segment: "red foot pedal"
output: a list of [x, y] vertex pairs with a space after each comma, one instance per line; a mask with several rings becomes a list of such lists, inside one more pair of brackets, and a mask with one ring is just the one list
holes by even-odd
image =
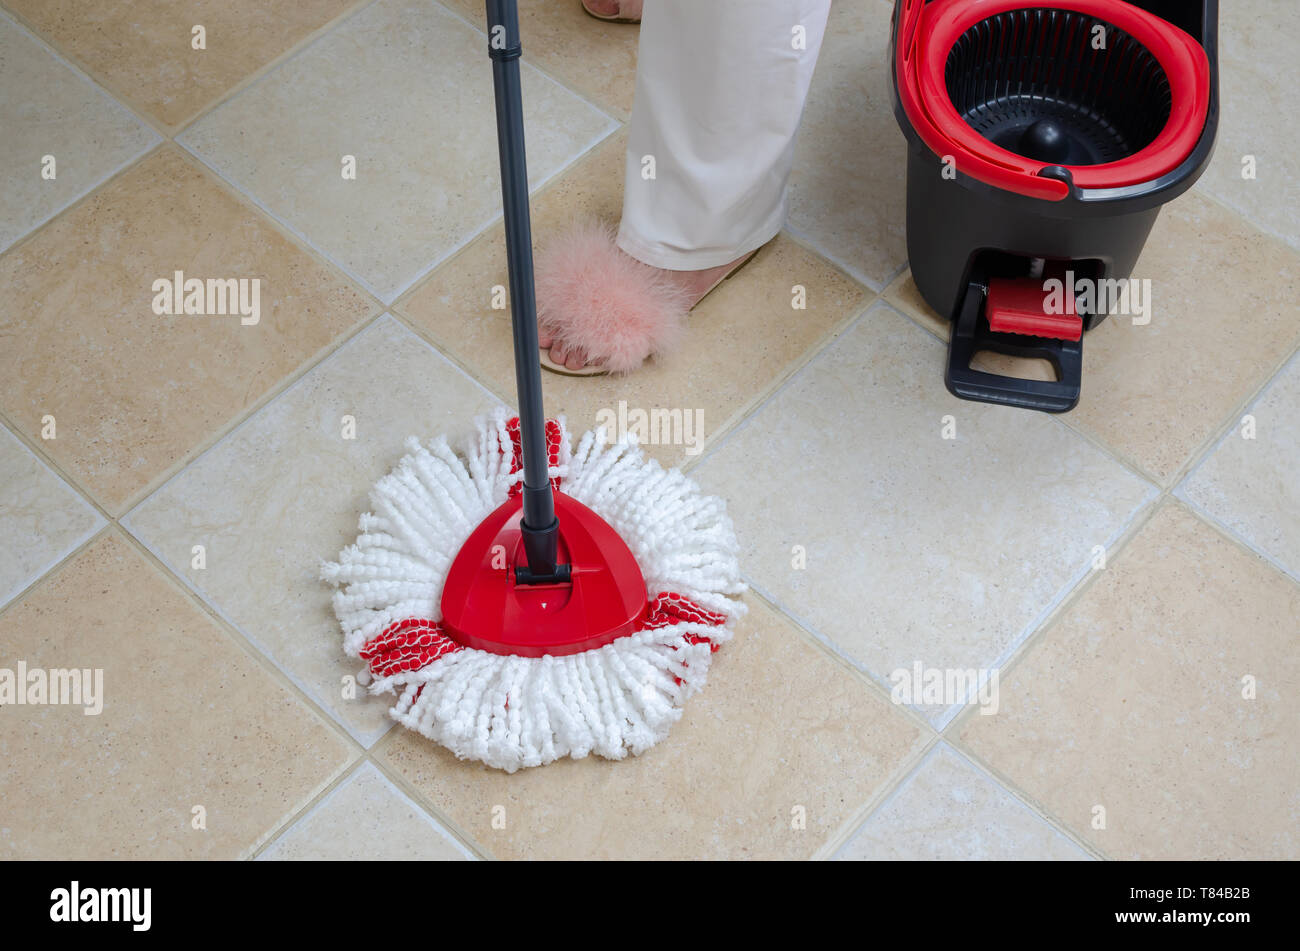
[[1075, 311], [1073, 294], [1067, 292], [1064, 312], [1060, 314], [1044, 313], [1044, 306], [1047, 296], [1042, 280], [1027, 278], [1014, 279], [994, 278], [989, 280], [986, 308], [986, 318], [992, 331], [1068, 340], [1080, 340], [1083, 329], [1082, 320]]

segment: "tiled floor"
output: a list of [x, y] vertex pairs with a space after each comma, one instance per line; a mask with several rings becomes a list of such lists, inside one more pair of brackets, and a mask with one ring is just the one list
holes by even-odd
[[[4, 249], [157, 143], [159, 137], [123, 107], [10, 19], [0, 13], [0, 125], [5, 131], [0, 148], [0, 250]], [[32, 169], [41, 169], [44, 174], [32, 175]]]
[[[344, 268], [382, 300], [390, 300], [499, 216], [496, 131], [492, 116], [492, 85], [464, 81], [483, 70], [482, 34], [432, 0], [377, 0], [195, 123], [178, 140], [311, 245]], [[530, 132], [527, 153], [532, 184], [545, 180], [615, 129], [616, 122], [532, 67], [523, 70], [523, 92]], [[340, 170], [347, 156], [355, 160], [355, 178], [345, 178]]]
[[[571, 760], [510, 775], [463, 763], [385, 718], [386, 701], [358, 696], [317, 567], [351, 538], [369, 485], [395, 462], [405, 437], [451, 431], [514, 396], [506, 313], [490, 305], [505, 272], [482, 7], [471, 0], [315, 0], [293, 4], [0, 0], [0, 169], [0, 669], [102, 669], [101, 713], [55, 704], [8, 707], [0, 717], [0, 857], [601, 858], [1295, 858], [1300, 855], [1300, 342], [1295, 129], [1282, 116], [1296, 84], [1300, 20], [1289, 4], [1244, 0], [1223, 5], [1224, 124], [1214, 165], [1197, 188], [1164, 210], [1137, 270], [1155, 293], [1150, 324], [1114, 317], [1086, 338], [1084, 401], [1063, 418], [957, 401], [942, 386], [944, 323], [919, 299], [905, 266], [902, 151], [885, 84], [886, 0], [837, 0], [799, 142], [788, 231], [693, 313], [684, 349], [624, 380], [546, 377], [548, 409], [583, 431], [603, 408], [692, 408], [703, 418], [697, 441], [646, 448], [727, 498], [741, 537], [750, 611], [668, 740], [634, 761]], [[540, 241], [581, 213], [617, 219], [624, 135], [635, 75], [636, 29], [586, 18], [575, 0], [521, 0], [534, 226]], [[260, 318], [155, 314], [153, 281], [175, 275], [259, 279]], [[950, 691], [902, 693], [913, 675], [970, 673]]]

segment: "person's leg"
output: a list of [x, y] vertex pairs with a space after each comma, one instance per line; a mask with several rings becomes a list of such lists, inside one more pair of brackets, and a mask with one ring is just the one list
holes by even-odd
[[798, 128], [825, 29], [830, 0], [649, 0], [643, 12], [634, 105], [628, 132], [623, 213], [618, 240], [619, 248], [646, 264], [671, 270], [697, 270], [726, 265], [769, 241], [784, 224], [787, 186]]
[[[628, 132], [623, 215], [613, 255], [622, 256], [628, 268], [649, 265], [649, 283], [672, 287], [676, 321], [725, 275], [779, 232], [785, 220], [786, 192], [798, 126], [825, 29], [831, 0], [647, 0], [642, 13], [635, 98]], [[564, 334], [564, 306], [538, 298], [545, 318], [539, 341], [554, 362], [576, 371], [586, 363], [588, 349], [599, 363], [599, 347], [581, 345], [582, 332]], [[596, 326], [619, 317], [608, 313], [601, 321], [574, 314], [573, 326]], [[601, 261], [602, 270], [613, 272], [616, 261]], [[639, 322], [653, 326], [654, 318], [638, 313]]]

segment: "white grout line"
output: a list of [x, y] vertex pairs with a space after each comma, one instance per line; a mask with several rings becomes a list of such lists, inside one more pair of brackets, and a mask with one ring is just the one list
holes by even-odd
[[978, 774], [1004, 791], [1019, 803], [1022, 807], [1049, 827], [1061, 838], [1073, 845], [1090, 861], [1104, 860], [1107, 858], [1094, 845], [1077, 837], [1064, 823], [1047, 813], [1026, 797], [1020, 789], [997, 776], [969, 754], [965, 749], [952, 740], [944, 738], [939, 745], [957, 757]]
[[1300, 239], [1280, 232], [1272, 225], [1255, 219], [1254, 212], [1246, 209], [1225, 194], [1221, 194], [1216, 187], [1207, 182], [1203, 174], [1190, 191], [1218, 205], [1233, 215], [1243, 220], [1248, 226], [1281, 244], [1293, 252], [1300, 252]]
[[[440, 267], [503, 221], [503, 214], [498, 211], [483, 223], [475, 227], [463, 239], [419, 269], [413, 276], [403, 282], [388, 299], [381, 298], [389, 308], [400, 298]], [[601, 145], [618, 133], [622, 126], [616, 123], [596, 135], [535, 184], [530, 184], [529, 191], [530, 202], [553, 183], [565, 177], [569, 171]]]
[[[941, 736], [923, 755], [866, 814], [833, 852], [829, 858], [838, 859], [876, 817], [908, 795], [912, 782], [920, 773], [945, 752], [954, 756], [977, 776], [1011, 798], [1018, 807], [1047, 828], [1058, 838], [1073, 846], [1088, 861], [1105, 860], [1104, 856], [1088, 843], [1080, 840], [1062, 823], [1045, 813], [1029, 800], [1015, 787], [1005, 782], [967, 754], [961, 747]], [[986, 857], [977, 856], [967, 860], [991, 860]]]
[[261, 83], [263, 79], [272, 74], [306, 50], [382, 0], [350, 0], [354, 5], [331, 16], [322, 24], [301, 37], [267, 62], [249, 72], [232, 85], [201, 106], [198, 110], [168, 127], [169, 138], [175, 140], [230, 101], [240, 96], [248, 89]]
[[923, 754], [866, 812], [827, 857], [834, 859], [840, 858], [844, 852], [863, 832], [868, 824], [885, 810], [908, 795], [910, 784], [920, 772], [945, 751], [956, 757], [979, 777], [1011, 797], [1018, 806], [1044, 825], [1056, 836], [1072, 845], [1089, 861], [1107, 860], [1107, 856], [1090, 843], [1079, 838], [1061, 821], [1038, 806], [1017, 787], [991, 771], [955, 741], [940, 736]]
[[[520, 60], [522, 65], [533, 70], [565, 93], [579, 100], [597, 112], [621, 126], [624, 122], [620, 117], [614, 116], [588, 98], [581, 92], [567, 85], [557, 78], [552, 76], [528, 56], [527, 44], [522, 42], [523, 54]], [[487, 35], [479, 25], [462, 15], [460, 11], [437, 0], [429, 0], [434, 4], [456, 19], [467, 25], [482, 37], [486, 48]]]
[[[255, 80], [193, 120], [174, 136], [175, 143], [302, 242], [353, 280], [388, 307], [427, 276], [502, 220], [502, 213], [497, 211], [467, 231], [453, 246], [443, 251], [388, 290], [380, 290], [364, 275], [306, 234], [303, 230], [266, 204], [256, 193], [253, 184], [242, 185], [223, 159], [224, 151], [206, 155], [194, 141], [203, 123], [256, 88], [261, 87], [286, 67], [362, 12], [384, 0], [377, 0], [353, 11]], [[623, 123], [527, 61], [522, 66], [564, 94], [577, 100], [605, 121], [605, 127], [593, 135], [590, 140], [559, 160], [555, 168], [528, 187], [531, 198], [565, 173], [577, 161], [619, 131]], [[468, 27], [482, 38], [486, 50], [487, 35], [476, 26], [454, 11], [433, 0], [425, 0], [428, 4]]]
[[[1018, 652], [1092, 573], [1089, 559], [1085, 557], [1042, 607], [1003, 648], [989, 666], [1000, 669]], [[832, 345], [877, 307], [886, 308], [913, 326], [917, 324], [883, 298], [877, 298], [837, 334], [825, 341], [815, 356], [765, 399], [744, 419], [704, 452], [692, 470], [694, 471], [746, 426], [755, 421], [770, 401], [805, 372]], [[1160, 488], [1148, 478], [1132, 470], [1072, 429], [1065, 427], [1066, 438], [1082, 440], [1097, 449], [1106, 462], [1119, 466], [1124, 472], [1145, 486], [1145, 493], [1102, 544], [1109, 557], [1135, 524], [1158, 502], [1162, 494]], [[747, 584], [815, 637], [856, 670], [889, 692], [890, 684], [787, 603], [747, 574], [743, 577]], [[930, 712], [922, 705], [908, 704], [938, 732], [943, 732], [971, 703], [957, 701], [942, 711]]]
[[937, 756], [940, 748], [946, 744], [940, 739], [929, 747], [918, 760], [868, 812], [834, 851], [830, 858], [839, 859], [850, 844], [860, 836], [866, 827], [876, 815], [886, 809], [901, 798], [914, 778]]
[[177, 146], [183, 150], [204, 168], [227, 185], [231, 189], [270, 218], [345, 276], [356, 283], [371, 296], [377, 299], [386, 307], [390, 307], [393, 299], [381, 292], [349, 265], [341, 261], [330, 251], [319, 245], [292, 223], [267, 206], [251, 189], [240, 184], [215, 163], [215, 157], [206, 157], [181, 136], [173, 140]]
[[768, 405], [796, 382], [842, 338], [849, 333], [873, 311], [880, 306], [890, 306], [876, 291], [876, 296], [870, 299], [859, 313], [841, 327], [814, 344], [804, 355], [805, 362], [779, 385], [753, 406], [745, 418], [735, 422], [728, 431], [712, 442], [691, 464], [690, 468], [692, 472], [702, 467], [707, 460], [718, 452], [738, 434], [755, 421]]
[[249, 425], [273, 405], [304, 384], [306, 380], [364, 337], [374, 332], [383, 324], [390, 323], [435, 356], [458, 375], [463, 376], [483, 393], [495, 401], [500, 399], [480, 382], [467, 374], [431, 343], [413, 331], [388, 311], [384, 311], [286, 387], [193, 458], [185, 465], [134, 505], [118, 519], [123, 522], [212, 451]]
[[5, 244], [0, 244], [0, 254], [18, 244], [67, 209], [92, 193], [105, 183], [158, 147], [165, 139], [149, 122], [99, 84], [88, 74], [66, 58], [38, 34], [28, 28], [5, 10], [0, 7], [0, 21], [6, 22], [22, 36], [33, 43], [69, 72], [109, 109], [121, 113], [125, 125], [129, 124], [145, 134], [145, 144], [134, 151], [114, 167], [93, 179]]
[[[211, 115], [226, 103], [242, 94], [246, 89], [251, 88], [264, 80], [268, 76], [273, 74], [283, 66], [314, 45], [340, 25], [363, 10], [368, 8], [371, 4], [364, 4], [344, 16], [338, 21], [328, 25], [324, 31], [284, 60], [276, 64], [263, 74], [258, 76], [246, 86], [224, 99], [220, 100], [204, 111], [192, 117], [186, 125], [176, 130], [176, 139], [181, 146], [198, 160], [205, 167], [210, 168], [239, 194], [246, 196], [249, 200], [299, 239], [323, 258], [333, 264], [342, 272], [357, 281], [363, 287], [387, 306], [391, 305], [392, 301], [399, 297], [426, 276], [464, 247], [470, 243], [499, 220], [499, 215], [460, 245], [426, 268], [402, 288], [391, 295], [384, 295], [376, 292], [363, 280], [358, 277], [348, 268], [339, 263], [330, 255], [319, 248], [307, 238], [260, 203], [252, 193], [241, 187], [223, 175], [210, 165], [200, 154], [185, 143], [179, 142], [180, 137], [191, 130], [206, 117]], [[65, 66], [90, 83], [93, 88], [99, 91], [120, 107], [124, 109], [148, 132], [155, 137], [155, 141], [148, 147], [91, 186], [84, 192], [71, 201], [69, 205], [92, 193], [106, 181], [114, 176], [130, 165], [137, 161], [164, 140], [164, 136], [160, 135], [153, 122], [147, 117], [143, 116], [128, 104], [122, 101], [114, 94], [79, 67], [70, 62], [44, 40], [40, 35], [29, 29], [23, 24], [15, 20], [5, 11], [0, 11], [0, 17], [10, 21], [25, 34], [34, 38], [41, 46], [45, 48]], [[132, 515], [166, 486], [185, 472], [200, 459], [217, 446], [225, 442], [225, 440], [261, 414], [262, 410], [268, 407], [295, 387], [318, 368], [322, 366], [349, 345], [363, 333], [369, 332], [376, 324], [385, 319], [393, 320], [393, 317], [386, 313], [379, 315], [372, 320], [367, 322], [354, 336], [346, 340], [314, 366], [308, 369], [295, 381], [262, 406], [257, 408], [231, 430], [223, 435], [210, 446], [197, 456], [189, 461], [179, 470], [128, 511], [120, 520], [116, 520], [124, 530], [129, 530], [127, 523]], [[832, 345], [842, 335], [847, 332], [873, 308], [876, 303], [883, 303], [897, 312], [896, 308], [883, 301], [875, 301], [863, 309], [862, 313], [852, 319], [839, 330], [812, 348], [813, 352], [801, 368], [792, 373], [790, 377], [763, 400], [751, 407], [748, 413], [742, 418], [716, 443], [707, 449], [705, 453], [697, 462], [702, 462], [727, 443], [731, 436], [755, 420], [765, 408], [768, 402], [781, 392], [797, 377], [801, 376], [804, 370], [823, 355], [826, 349]], [[835, 255], [822, 248], [819, 243], [811, 239], [807, 235], [792, 228], [787, 228], [793, 236], [819, 254], [836, 265], [876, 293], [881, 294], [906, 268], [906, 263], [892, 275], [881, 285], [872, 279], [861, 273], [857, 268], [839, 260]], [[1246, 221], [1249, 226], [1280, 241], [1289, 247], [1293, 247], [1292, 243], [1286, 237], [1275, 234], [1272, 230], [1254, 221], [1250, 214], [1237, 208], [1228, 201], [1207, 189], [1200, 192]], [[868, 820], [887, 802], [892, 800], [917, 772], [934, 754], [938, 744], [937, 742], [923, 755], [913, 769], [898, 781], [895, 787], [881, 804], [876, 806], [852, 834], [855, 835]], [[326, 798], [335, 791], [365, 764], [376, 765], [371, 760], [369, 750], [363, 750], [362, 756], [349, 766], [342, 769], [332, 784], [335, 789], [324, 794], [322, 798]], [[1218, 520], [1201, 511], [1198, 506], [1191, 502], [1181, 495], [1175, 495], [1183, 503], [1194, 509], [1214, 525], [1222, 528], [1228, 535], [1276, 565], [1275, 561], [1242, 539], [1235, 532], [1221, 525]], [[475, 385], [490, 395], [490, 391], [471, 375], [466, 373], [458, 367], [436, 347], [432, 345], [418, 334], [412, 334], [423, 344], [465, 376]], [[1213, 454], [1226, 435], [1231, 429], [1231, 419], [1227, 430], [1209, 450], [1203, 453], [1201, 457], [1189, 471], [1178, 482], [1174, 489], [1180, 488], [1187, 480], [1190, 475], [1200, 467], [1209, 456]], [[539, 73], [591, 107], [596, 111], [608, 117], [608, 113], [596, 106], [575, 90], [569, 88], [542, 70], [532, 64], [528, 64]], [[110, 525], [112, 521], [105, 522], [104, 517], [97, 508], [81, 497], [82, 493], [76, 486], [72, 486], [73, 491], [79, 498], [81, 504], [89, 507], [103, 524], [90, 533], [87, 540], [94, 537]], [[194, 590], [196, 595], [213, 610], [218, 610], [206, 598], [189, 584], [185, 576], [171, 569], [176, 579], [181, 583]], [[964, 759], [968, 760], [979, 770], [988, 773], [981, 765], [965, 756], [961, 749], [941, 740], [947, 748], [951, 749]], [[15, 244], [47, 222], [69, 206], [64, 206], [19, 238], [15, 239]], [[292, 827], [297, 820], [292, 818], [279, 832], [269, 838], [260, 848], [264, 849], [268, 843], [272, 841], [288, 829]], [[999, 786], [1007, 789], [1013, 796], [1020, 797], [1016, 788], [1005, 783], [990, 773], [989, 776], [997, 782]], [[481, 34], [481, 30], [460, 15], [458, 11], [448, 9], [437, 4], [454, 17], [468, 24]], [[1130, 518], [1129, 525], [1137, 519], [1137, 514], [1147, 509], [1150, 505], [1149, 499], [1136, 508]], [[561, 172], [557, 172], [530, 190], [530, 194], [535, 193], [558, 176]], [[63, 482], [67, 481], [41, 457], [37, 455], [38, 460], [58, 478]], [[758, 586], [754, 586], [756, 590], [780, 610], [786, 611], [777, 601], [764, 593]], [[587, 151], [604, 141], [608, 136], [614, 134], [615, 129], [598, 138], [594, 144], [588, 147]], [[416, 803], [420, 810], [430, 816], [431, 821], [438, 821], [437, 815], [430, 814], [428, 808]], [[1114, 452], [1104, 445], [1094, 440], [1090, 439], [1094, 444], [1114, 457]], [[286, 670], [268, 656], [267, 659], [286, 676], [289, 676]], [[1158, 491], [1157, 502], [1165, 495], [1175, 492], [1167, 489]], [[836, 647], [817, 635], [822, 640], [839, 656], [844, 656]], [[1088, 438], [1087, 434], [1081, 433], [1067, 426], [1074, 435]], [[794, 618], [804, 629], [812, 632], [814, 629]], [[1145, 481], [1150, 482], [1149, 477], [1142, 473], [1134, 472]], [[392, 780], [380, 769], [380, 773], [386, 781], [392, 784]], [[136, 535], [132, 534], [139, 543], [154, 551]], [[402, 322], [398, 321], [399, 326], [411, 333], [410, 328], [406, 327]], [[1122, 460], [1117, 460], [1131, 470], [1133, 468]], [[33, 451], [19, 440], [20, 444], [29, 452]], [[161, 563], [165, 563], [161, 557], [154, 553]], [[855, 669], [863, 670], [858, 665], [854, 664]], [[888, 4], [889, 0], [881, 0], [882, 3]], [[72, 552], [76, 550], [77, 546], [73, 546]], [[321, 707], [328, 712], [328, 707]], [[903, 317], [910, 319], [905, 313]], [[565, 168], [572, 165], [572, 161]], [[86, 544], [84, 539], [81, 545]], [[1083, 577], [1087, 577], [1086, 571]]]
[[264, 641], [235, 620], [217, 601], [217, 597], [206, 591], [185, 572], [179, 569], [134, 524], [134, 516], [209, 455], [261, 419], [264, 413], [296, 391], [362, 339], [385, 326], [394, 328], [434, 356], [453, 377], [461, 376], [493, 401], [500, 401], [479, 382], [465, 374], [433, 346], [390, 314], [384, 313], [224, 435], [138, 502], [117, 520], [120, 527], [134, 538], [217, 615], [241, 635], [287, 678], [334, 720], [365, 749], [371, 749], [395, 725], [390, 722], [375, 730], [365, 731], [345, 721], [332, 698], [323, 697], [317, 688], [304, 682]]
[[[888, 695], [891, 689], [889, 682], [881, 678], [861, 661], [856, 658], [809, 620], [761, 584], [747, 572], [741, 572], [741, 578], [748, 588], [770, 603], [781, 613], [785, 615], [799, 627], [810, 634], [817, 642], [859, 674], [878, 686]], [[902, 705], [916, 713], [929, 724], [930, 720], [921, 706], [910, 704]]]
[[1285, 374], [1300, 362], [1300, 348], [1276, 369], [1238, 411], [1230, 414], [1223, 432], [1211, 440], [1209, 444], [1178, 481], [1169, 490], [1183, 501], [1188, 501], [1182, 493], [1188, 483], [1236, 431], [1242, 415], [1251, 413]]
[[883, 294], [884, 289], [908, 266], [906, 261], [881, 283], [868, 275], [859, 267], [847, 261], [823, 245], [821, 241], [787, 222], [783, 230], [797, 239], [799, 243], [811, 249], [878, 295]]
[[12, 441], [21, 453], [31, 458], [57, 482], [65, 497], [59, 501], [61, 509], [68, 500], [91, 516], [91, 525], [81, 536], [65, 545], [50, 558], [44, 566], [33, 572], [27, 572], [10, 592], [0, 591], [0, 612], [57, 567], [68, 555], [82, 547], [108, 524], [108, 520], [53, 468], [39, 455], [31, 450], [13, 430], [0, 420], [0, 434]]
[[[1043, 607], [1029, 620], [1016, 637], [1011, 640], [988, 666], [1001, 672], [1038, 631], [1044, 630], [1053, 616], [1095, 572], [1091, 567], [1091, 558], [1084, 558], [1073, 574], [1066, 579]], [[1160, 489], [1144, 479], [1146, 491], [1143, 497], [1123, 519], [1102, 544], [1108, 562], [1123, 546], [1123, 542], [1133, 528], [1153, 511], [1161, 497]], [[940, 715], [935, 723], [936, 729], [944, 732], [973, 701], [955, 703]]]
[[1285, 576], [1300, 585], [1300, 574], [1252, 541], [1247, 538], [1221, 518], [1191, 499], [1172, 494], [1171, 498], [1182, 504], [1192, 511], [1211, 527], [1259, 557]]
[[[478, 856], [433, 814], [394, 783], [367, 755], [356, 760], [331, 787], [291, 818], [258, 848], [250, 857], [256, 860], [276, 860], [268, 855], [276, 844], [284, 840], [300, 825], [338, 796], [347, 786], [365, 776], [377, 779], [398, 802], [413, 811], [434, 829], [439, 837], [467, 860], [478, 861]], [[374, 859], [374, 854], [363, 853], [355, 855], [355, 859]]]
[[137, 123], [155, 135], [161, 140], [165, 137], [154, 124], [150, 117], [138, 111], [97, 80], [94, 76], [68, 58], [36, 31], [28, 27], [8, 10], [0, 6], [0, 18], [8, 21], [43, 48], [59, 62], [88, 84], [101, 95], [129, 114]]
[[388, 722], [371, 731], [366, 731], [344, 720], [333, 699], [322, 696], [318, 688], [306, 682], [286, 664], [261, 640], [236, 621], [217, 601], [215, 597], [204, 590], [167, 558], [123, 517], [118, 526], [150, 553], [183, 585], [210, 610], [240, 635], [299, 690], [308, 697], [360, 746], [367, 750], [380, 741], [396, 723]]

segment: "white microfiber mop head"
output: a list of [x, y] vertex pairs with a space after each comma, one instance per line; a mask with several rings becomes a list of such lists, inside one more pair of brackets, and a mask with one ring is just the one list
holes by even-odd
[[361, 515], [358, 540], [322, 569], [322, 578], [338, 586], [333, 601], [348, 655], [368, 661], [372, 693], [401, 691], [390, 714], [401, 723], [447, 747], [457, 755], [509, 771], [591, 753], [615, 760], [643, 752], [665, 737], [687, 698], [704, 685], [713, 651], [732, 637], [732, 622], [744, 614], [735, 535], [721, 499], [707, 496], [679, 470], [665, 470], [625, 439], [610, 445], [603, 430], [586, 433], [572, 453], [561, 421], [547, 424], [552, 476], [569, 495], [601, 516], [625, 540], [644, 576], [650, 609], [638, 629], [600, 648], [566, 656], [527, 657], [492, 653], [462, 646], [440, 632], [440, 599], [451, 562], [478, 524], [508, 499], [520, 483], [516, 422], [500, 411], [483, 421], [457, 454], [442, 437], [425, 446], [413, 438], [407, 441], [408, 454], [369, 493], [374, 512]]

